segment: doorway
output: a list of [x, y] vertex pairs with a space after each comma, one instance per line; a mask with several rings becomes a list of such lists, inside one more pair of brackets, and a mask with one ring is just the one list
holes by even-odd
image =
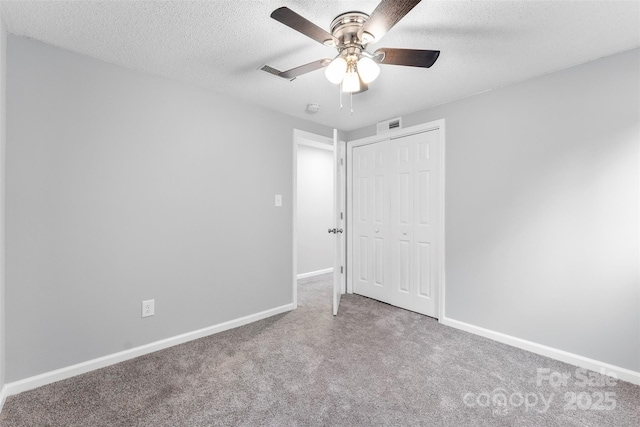
[[293, 158], [293, 222], [294, 226], [293, 235], [293, 292], [294, 308], [297, 307], [297, 279], [313, 277], [333, 272], [333, 240], [327, 230], [333, 226], [333, 200], [334, 196], [333, 167], [334, 151], [331, 138], [294, 129]]

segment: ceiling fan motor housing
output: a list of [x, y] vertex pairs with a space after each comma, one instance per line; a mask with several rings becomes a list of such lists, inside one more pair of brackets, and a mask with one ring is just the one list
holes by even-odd
[[340, 42], [335, 46], [341, 54], [346, 57], [353, 56], [359, 56], [365, 49], [368, 42], [367, 38], [368, 32], [364, 34], [361, 40], [358, 34], [365, 22], [369, 19], [369, 15], [365, 13], [357, 11], [350, 11], [339, 15], [331, 22], [331, 34]]

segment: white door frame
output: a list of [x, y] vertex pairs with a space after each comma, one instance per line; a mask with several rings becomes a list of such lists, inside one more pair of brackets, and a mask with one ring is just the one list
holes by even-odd
[[301, 145], [327, 150], [333, 152], [333, 138], [327, 137], [296, 129], [293, 130], [293, 167], [292, 180], [293, 184], [292, 191], [292, 218], [293, 236], [292, 241], [293, 257], [293, 271], [292, 297], [293, 309], [297, 309], [297, 218], [297, 165], [298, 147]]
[[347, 240], [347, 293], [353, 293], [353, 281], [350, 267], [353, 256], [353, 238], [351, 225], [353, 221], [352, 215], [353, 207], [353, 179], [352, 175], [353, 167], [353, 151], [355, 147], [381, 142], [389, 139], [402, 137], [431, 130], [439, 129], [441, 139], [438, 197], [439, 210], [438, 221], [438, 265], [439, 271], [437, 287], [438, 287], [438, 319], [440, 323], [445, 317], [445, 140], [445, 119], [434, 121], [417, 125], [347, 142], [347, 204], [346, 208], [347, 218], [346, 236]]

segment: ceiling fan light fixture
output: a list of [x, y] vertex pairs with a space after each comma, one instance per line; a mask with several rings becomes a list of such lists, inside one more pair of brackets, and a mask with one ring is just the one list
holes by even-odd
[[370, 58], [366, 56], [362, 56], [359, 60], [357, 64], [358, 72], [363, 82], [367, 84], [372, 82], [378, 77], [380, 72], [380, 68], [377, 63]]
[[331, 83], [336, 84], [340, 84], [343, 80], [347, 71], [347, 62], [342, 56], [338, 56], [329, 64], [325, 70], [325, 76]]
[[350, 62], [348, 65], [347, 71], [342, 82], [342, 91], [345, 92], [355, 93], [360, 91], [360, 77], [357, 71], [355, 62]]

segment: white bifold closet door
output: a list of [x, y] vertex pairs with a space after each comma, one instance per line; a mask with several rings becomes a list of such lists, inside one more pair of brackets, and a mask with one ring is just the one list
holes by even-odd
[[438, 178], [440, 129], [429, 131], [353, 148], [353, 156], [353, 284], [355, 293], [433, 317], [438, 317], [438, 276], [437, 243], [438, 231], [436, 227]]

